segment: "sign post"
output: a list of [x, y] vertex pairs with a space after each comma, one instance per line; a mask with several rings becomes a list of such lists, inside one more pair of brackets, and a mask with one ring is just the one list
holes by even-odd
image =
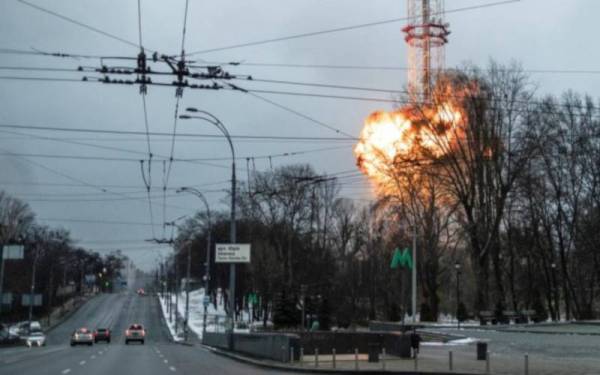
[[[0, 267], [0, 296], [3, 296], [3, 283], [5, 260], [8, 259], [23, 259], [24, 249], [24, 245], [5, 245], [0, 248], [0, 254], [1, 258]], [[0, 300], [0, 313], [2, 310], [2, 305], [4, 304]]]
[[[416, 278], [415, 255], [416, 257], [414, 245], [412, 251], [412, 257], [410, 249], [406, 248], [401, 252], [398, 248], [395, 249], [393, 255], [390, 266], [392, 269], [401, 268], [405, 267], [412, 271], [412, 318], [415, 323], [416, 307]], [[401, 292], [402, 300], [402, 322], [404, 325], [404, 319], [406, 312], [406, 308], [404, 292], [404, 281], [403, 279]], [[400, 278], [404, 279], [403, 274]]]
[[216, 252], [215, 263], [250, 263], [250, 244], [216, 244]]
[[229, 347], [233, 349], [233, 338], [235, 315], [235, 267], [236, 263], [250, 263], [250, 244], [241, 244], [232, 243], [228, 244], [216, 244], [215, 249], [215, 263], [230, 263], [230, 304], [230, 313], [231, 317], [230, 322], [230, 331], [232, 335], [230, 337]]

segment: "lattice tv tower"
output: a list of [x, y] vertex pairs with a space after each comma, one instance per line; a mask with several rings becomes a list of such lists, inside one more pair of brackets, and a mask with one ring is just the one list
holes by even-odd
[[407, 0], [408, 8], [408, 24], [401, 30], [406, 34], [405, 39], [409, 47], [408, 76], [408, 86], [410, 95], [415, 99], [425, 101], [429, 100], [433, 84], [438, 74], [443, 71], [445, 59], [444, 46], [448, 42], [449, 24], [444, 22], [444, 0]]

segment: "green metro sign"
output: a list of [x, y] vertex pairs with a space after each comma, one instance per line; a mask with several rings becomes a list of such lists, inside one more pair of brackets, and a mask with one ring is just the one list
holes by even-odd
[[405, 248], [402, 252], [397, 248], [395, 248], [390, 267], [395, 270], [398, 266], [402, 267], [406, 267], [412, 270], [413, 266], [413, 262], [412, 257], [408, 248]]

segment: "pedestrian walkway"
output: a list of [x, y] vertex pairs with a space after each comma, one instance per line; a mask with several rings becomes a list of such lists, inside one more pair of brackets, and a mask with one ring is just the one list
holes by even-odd
[[[381, 358], [377, 363], [369, 362], [366, 354], [359, 354], [357, 362], [353, 354], [337, 355], [335, 361], [335, 368], [339, 370], [377, 370], [400, 371], [445, 372], [454, 372], [478, 374], [507, 374], [547, 374], [551, 375], [594, 374], [600, 374], [600, 360], [588, 360], [576, 359], [570, 360], [528, 356], [526, 365], [525, 356], [513, 356], [491, 353], [489, 361], [489, 371], [487, 361], [477, 361], [476, 356], [476, 345], [452, 346], [439, 345], [441, 346], [422, 346], [417, 360], [411, 359], [403, 359], [392, 356]], [[315, 356], [304, 356], [304, 361], [294, 363], [294, 367], [306, 369], [316, 368], [323, 369], [334, 369], [333, 357], [329, 355], [320, 355], [317, 363]]]

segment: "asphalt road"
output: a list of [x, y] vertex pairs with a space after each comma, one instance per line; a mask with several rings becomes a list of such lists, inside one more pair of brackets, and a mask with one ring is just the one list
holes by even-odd
[[[261, 374], [270, 372], [210, 353], [199, 345], [185, 346], [170, 342], [167, 330], [163, 322], [157, 298], [152, 296], [140, 297], [130, 290], [119, 293], [98, 295], [89, 301], [67, 320], [50, 332], [47, 337], [47, 346], [28, 348], [24, 347], [0, 349], [0, 375], [39, 375], [46, 374], [125, 375], [141, 374], [148, 375], [171, 374]], [[73, 330], [83, 326], [91, 328], [102, 327], [110, 328], [113, 336], [111, 344], [99, 343], [91, 347], [85, 346], [70, 347], [69, 342], [70, 335]], [[125, 346], [123, 334], [127, 326], [133, 323], [142, 323], [148, 330], [146, 345], [134, 343]], [[129, 284], [137, 287], [140, 283]]]

